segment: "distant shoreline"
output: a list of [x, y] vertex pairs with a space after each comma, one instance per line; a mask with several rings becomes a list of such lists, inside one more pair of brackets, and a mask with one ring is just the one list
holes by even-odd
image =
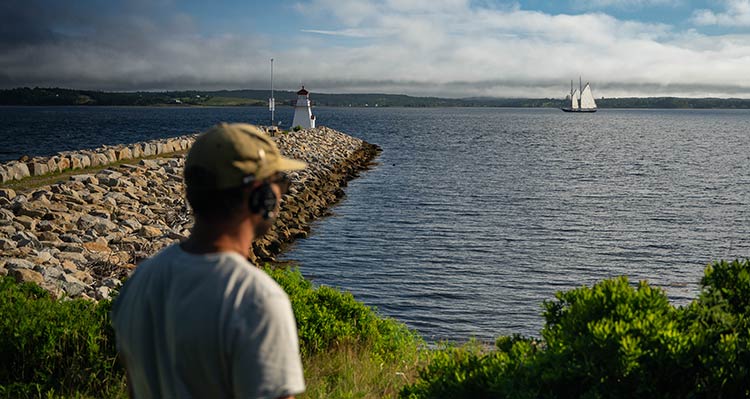
[[[15, 88], [0, 90], [0, 106], [103, 106], [198, 107], [250, 106], [268, 107], [269, 90], [174, 91], [156, 92], [110, 92], [81, 90], [58, 88]], [[426, 108], [451, 107], [461, 107], [538, 108], [559, 108], [567, 105], [567, 100], [560, 98], [492, 98], [488, 97], [466, 98], [414, 97], [405, 95], [387, 94], [331, 94], [310, 92], [314, 106], [344, 107], [366, 107], [370, 108], [391, 107]], [[599, 109], [615, 108], [628, 109], [750, 109], [750, 99], [734, 98], [633, 97], [629, 98], [600, 98], [595, 99]], [[294, 91], [275, 91], [274, 96], [278, 107], [288, 106], [297, 97]]]

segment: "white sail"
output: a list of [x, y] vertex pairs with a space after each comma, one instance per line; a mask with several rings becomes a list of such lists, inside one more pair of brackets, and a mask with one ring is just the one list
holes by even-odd
[[589, 83], [587, 83], [584, 88], [581, 94], [580, 99], [580, 109], [594, 109], [597, 107], [590, 87]]
[[576, 88], [571, 97], [571, 108], [574, 109], [578, 109], [579, 107], [580, 94], [578, 88], [577, 90]]

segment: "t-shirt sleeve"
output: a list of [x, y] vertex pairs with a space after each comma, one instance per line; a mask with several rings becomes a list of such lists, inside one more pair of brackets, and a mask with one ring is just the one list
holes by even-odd
[[236, 316], [232, 349], [232, 381], [234, 396], [238, 398], [277, 398], [302, 393], [305, 389], [304, 379], [298, 344], [296, 324], [288, 297], [284, 294], [277, 294], [266, 297], [259, 303], [243, 307]]

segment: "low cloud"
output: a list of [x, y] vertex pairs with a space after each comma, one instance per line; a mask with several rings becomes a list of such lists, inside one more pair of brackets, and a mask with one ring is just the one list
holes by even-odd
[[590, 9], [596, 9], [613, 7], [617, 8], [626, 9], [639, 8], [657, 6], [676, 6], [682, 4], [685, 0], [574, 0], [573, 4], [579, 8]]
[[[33, 0], [0, 9], [0, 87], [51, 86], [112, 90], [232, 89], [268, 87], [269, 58], [274, 57], [276, 89], [295, 89], [302, 82], [314, 92], [377, 92], [455, 97], [482, 96], [511, 97], [563, 97], [569, 89], [569, 79], [591, 81], [597, 97], [664, 95], [704, 97], [750, 97], [750, 34], [708, 35], [696, 30], [679, 31], [670, 25], [621, 20], [603, 13], [555, 15], [521, 9], [517, 4], [504, 7], [478, 7], [461, 0], [437, 2], [422, 0], [384, 2], [319, 0], [295, 6], [307, 17], [301, 29], [281, 36], [239, 33], [206, 35], [197, 29], [200, 21], [171, 9], [167, 1], [158, 10], [133, 7], [103, 13], [84, 9], [44, 9]], [[6, 33], [16, 35], [5, 41]]]
[[693, 14], [692, 21], [699, 25], [713, 25], [733, 27], [750, 27], [750, 0], [723, 0], [724, 12], [717, 12], [707, 9], [696, 10]]

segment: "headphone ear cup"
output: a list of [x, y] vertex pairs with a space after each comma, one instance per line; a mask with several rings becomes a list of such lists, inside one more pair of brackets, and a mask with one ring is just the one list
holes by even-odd
[[250, 193], [249, 202], [248, 206], [251, 213], [257, 214], [261, 214], [264, 220], [270, 219], [276, 207], [277, 201], [276, 195], [273, 190], [270, 184], [265, 183]]
[[250, 192], [248, 204], [248, 208], [251, 213], [256, 214], [260, 213], [263, 201], [262, 201], [260, 193], [260, 189], [259, 188]]

